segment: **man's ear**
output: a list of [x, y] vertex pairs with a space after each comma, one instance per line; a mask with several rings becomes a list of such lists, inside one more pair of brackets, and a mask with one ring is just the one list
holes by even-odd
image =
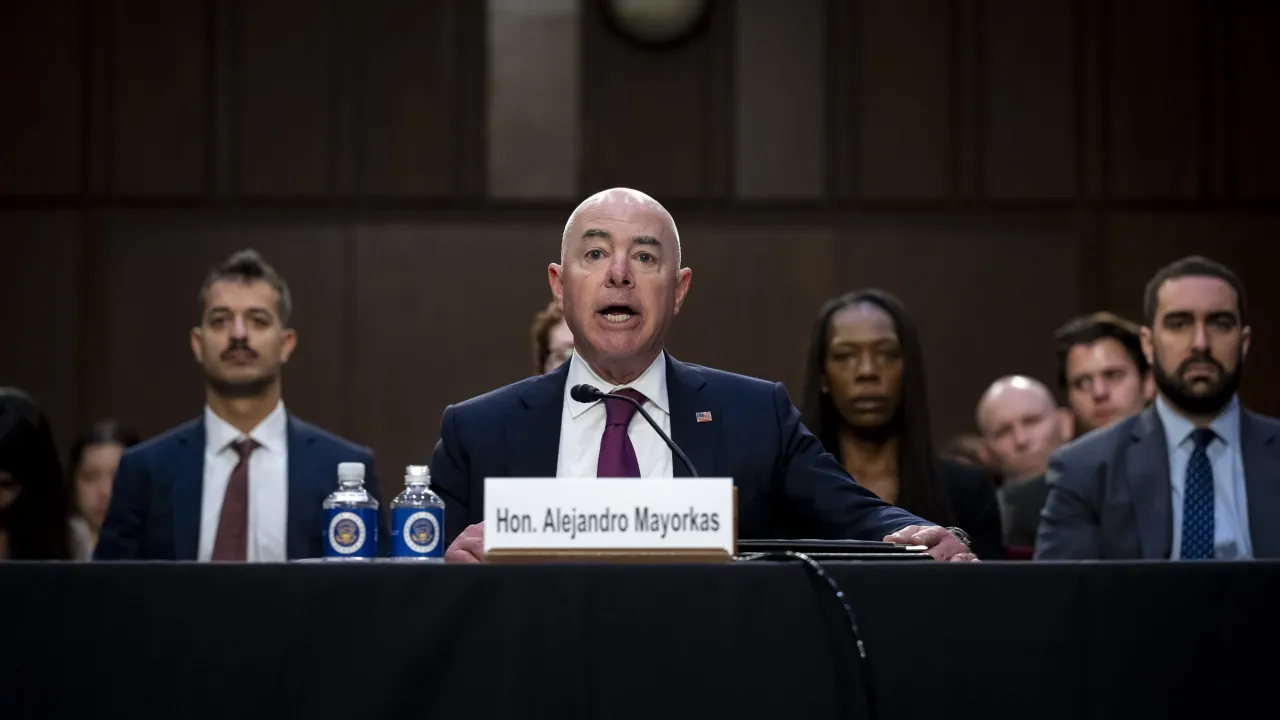
[[692, 270], [689, 268], [684, 268], [677, 271], [677, 281], [674, 313], [678, 314], [685, 300], [691, 283], [692, 275]]
[[1061, 436], [1064, 442], [1069, 441], [1074, 438], [1075, 430], [1075, 419], [1074, 415], [1070, 409], [1061, 407], [1057, 409], [1059, 417]]
[[558, 310], [563, 313], [564, 309], [563, 304], [563, 290], [562, 277], [564, 270], [562, 265], [555, 263], [551, 263], [548, 267], [548, 281]]
[[984, 438], [977, 446], [977, 453], [982, 464], [988, 468], [995, 469], [995, 458]]
[[282, 363], [287, 363], [291, 355], [296, 348], [297, 342], [297, 332], [293, 329], [287, 329], [283, 331], [283, 337], [281, 357]]
[[203, 336], [201, 327], [193, 327], [190, 332], [190, 344], [193, 355], [198, 364], [203, 364]]

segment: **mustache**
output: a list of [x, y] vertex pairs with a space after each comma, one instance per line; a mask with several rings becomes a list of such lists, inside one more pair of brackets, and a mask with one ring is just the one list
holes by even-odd
[[1194, 352], [1191, 356], [1178, 365], [1178, 375], [1184, 374], [1192, 364], [1196, 363], [1212, 365], [1222, 373], [1226, 373], [1225, 367], [1207, 352]]
[[224, 360], [229, 360], [232, 352], [245, 352], [249, 353], [251, 357], [256, 359], [259, 355], [248, 344], [247, 339], [241, 338], [233, 338], [230, 342], [226, 350], [224, 350], [220, 357]]

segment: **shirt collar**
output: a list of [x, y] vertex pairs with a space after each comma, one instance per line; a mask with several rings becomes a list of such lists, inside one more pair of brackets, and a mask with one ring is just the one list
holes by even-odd
[[[1197, 428], [1194, 424], [1178, 413], [1168, 404], [1164, 397], [1158, 395], [1154, 404], [1164, 429], [1167, 446], [1171, 451], [1185, 442], [1189, 442], [1192, 432]], [[1238, 446], [1240, 434], [1240, 414], [1238, 396], [1234, 395], [1226, 406], [1210, 423], [1209, 428], [1229, 447]]]
[[[269, 415], [260, 422], [248, 435], [261, 447], [271, 452], [282, 452], [287, 444], [287, 416], [282, 399]], [[233, 442], [246, 436], [216, 413], [206, 404], [204, 417], [206, 437], [206, 448], [214, 454], [224, 451]]]
[[665, 414], [669, 415], [667, 385], [667, 366], [665, 360], [665, 352], [660, 352], [651, 365], [637, 378], [629, 384], [614, 386], [601, 378], [577, 352], [571, 356], [564, 396], [572, 418], [577, 418], [599, 402], [589, 403], [581, 403], [573, 400], [570, 393], [572, 388], [579, 384], [586, 383], [607, 392], [615, 392], [620, 389], [631, 388], [641, 392], [648, 400], [648, 404], [652, 404]]

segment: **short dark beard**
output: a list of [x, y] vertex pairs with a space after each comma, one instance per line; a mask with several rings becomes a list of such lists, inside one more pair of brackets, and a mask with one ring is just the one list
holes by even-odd
[[270, 386], [276, 381], [279, 375], [273, 373], [249, 380], [239, 381], [229, 381], [206, 374], [207, 384], [212, 391], [220, 397], [228, 399], [239, 399], [260, 397], [265, 395]]
[[[1235, 370], [1229, 372], [1214, 358], [1207, 354], [1196, 354], [1181, 363], [1173, 375], [1167, 374], [1158, 356], [1153, 358], [1152, 369], [1155, 382], [1162, 395], [1175, 407], [1190, 415], [1201, 416], [1216, 415], [1229, 403], [1236, 393], [1242, 379], [1244, 363], [1243, 353], [1238, 347]], [[1200, 395], [1194, 394], [1181, 378], [1185, 367], [1193, 362], [1211, 363], [1221, 371], [1218, 387], [1208, 394]]]

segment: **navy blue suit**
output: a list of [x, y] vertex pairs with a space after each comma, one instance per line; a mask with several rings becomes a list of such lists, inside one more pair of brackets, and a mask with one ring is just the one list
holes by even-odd
[[[116, 472], [109, 509], [94, 553], [94, 560], [197, 560], [204, 474], [205, 430], [202, 418], [186, 423], [126, 451]], [[385, 505], [381, 503], [379, 485], [371, 451], [291, 416], [287, 420], [288, 454], [287, 557], [293, 559], [322, 557], [324, 526], [322, 502], [337, 486], [337, 465], [342, 462], [360, 462], [366, 464], [366, 488], [379, 502], [379, 548], [389, 547], [389, 527]]]
[[[806, 538], [844, 538], [877, 540], [910, 524], [931, 524], [889, 504], [856, 483], [801, 422], [782, 385], [676, 361], [667, 354], [667, 383], [673, 441], [685, 451], [701, 477], [732, 477], [738, 492], [738, 537], [744, 539]], [[451, 543], [466, 526], [483, 521], [485, 477], [555, 477], [568, 362], [552, 373], [521, 381], [446, 409], [432, 464], [433, 485], [446, 503], [446, 541]], [[677, 478], [690, 475], [677, 457], [672, 465]], [[711, 412], [712, 422], [697, 422], [696, 413]]]

